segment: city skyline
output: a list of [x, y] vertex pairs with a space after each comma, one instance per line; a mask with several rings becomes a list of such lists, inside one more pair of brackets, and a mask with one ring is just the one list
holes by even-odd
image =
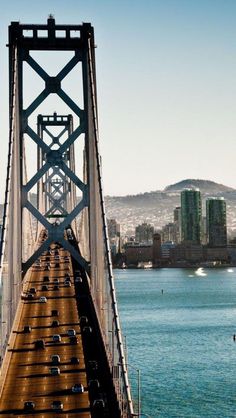
[[234, 93], [234, 81], [236, 66], [235, 27], [234, 20], [236, 5], [234, 1], [200, 1], [194, 4], [182, 0], [178, 2], [169, 0], [164, 1], [135, 2], [135, 8], [131, 2], [109, 2], [102, 0], [98, 4], [93, 0], [86, 4], [81, 1], [69, 0], [67, 8], [53, 0], [48, 4], [45, 0], [35, 5], [33, 11], [28, 0], [19, 3], [14, 0], [10, 3], [5, 2], [1, 18], [1, 67], [2, 81], [1, 85], [2, 165], [2, 179], [0, 191], [1, 200], [3, 202], [8, 135], [8, 92], [7, 73], [8, 69], [7, 28], [11, 21], [19, 20], [23, 23], [45, 23], [49, 13], [53, 13], [58, 23], [80, 23], [87, 20], [94, 26], [98, 47], [96, 51], [98, 92], [99, 120], [104, 188], [106, 195], [126, 195], [161, 189], [184, 178], [195, 178], [210, 179], [236, 188], [233, 172], [236, 126], [234, 115], [236, 107], [236, 97]]

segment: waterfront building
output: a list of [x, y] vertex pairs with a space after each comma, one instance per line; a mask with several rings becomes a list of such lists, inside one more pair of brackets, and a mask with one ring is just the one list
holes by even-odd
[[197, 263], [202, 261], [203, 259], [203, 247], [202, 245], [188, 242], [189, 243], [182, 243], [176, 246], [173, 251], [173, 257], [174, 261], [180, 263], [178, 262], [187, 263], [185, 262], [192, 263]]
[[153, 266], [157, 266], [160, 264], [161, 256], [161, 234], [157, 233], [154, 233], [153, 238], [153, 251], [152, 260]]
[[168, 241], [161, 244], [161, 256], [162, 260], [170, 260], [172, 258], [172, 254], [173, 250], [175, 247], [175, 245], [173, 241]]
[[201, 218], [202, 214], [201, 195], [199, 190], [190, 189], [186, 189], [181, 192], [181, 228], [182, 242], [189, 243], [200, 244], [201, 240]]
[[153, 240], [154, 228], [151, 224], [146, 223], [142, 223], [144, 224], [138, 225], [135, 229], [135, 241], [139, 243], [147, 243], [151, 244]]
[[226, 246], [222, 247], [207, 247], [207, 245], [204, 249], [204, 258], [207, 262], [212, 261], [214, 261], [220, 263], [225, 263], [230, 261], [231, 259], [231, 255]]
[[153, 256], [153, 245], [151, 244], [134, 244], [130, 245], [130, 244], [125, 246], [125, 257], [127, 266], [138, 266], [139, 263], [144, 262], [152, 262]]
[[207, 226], [207, 231], [208, 243], [209, 247], [223, 247], [227, 246], [227, 236], [226, 213], [226, 203], [223, 197], [221, 198], [211, 198], [207, 199], [206, 204]]

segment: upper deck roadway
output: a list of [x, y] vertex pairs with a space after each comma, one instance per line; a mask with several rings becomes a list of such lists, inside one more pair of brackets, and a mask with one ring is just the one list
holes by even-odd
[[[43, 254], [40, 259], [32, 268], [20, 302], [20, 317], [11, 337], [6, 356], [11, 356], [2, 392], [0, 403], [0, 417], [38, 417], [45, 418], [58, 416], [86, 418], [92, 417], [119, 417], [120, 413], [114, 394], [114, 390], [100, 343], [93, 319], [90, 299], [86, 289], [84, 272], [76, 267], [76, 272], [68, 252], [56, 244], [52, 244], [49, 251]], [[51, 375], [52, 355], [60, 356], [60, 362], [57, 366], [60, 370], [60, 375]], [[100, 411], [95, 409], [94, 400], [103, 398], [105, 402], [105, 408]], [[72, 386], [80, 382], [84, 388], [84, 393], [72, 393]], [[68, 334], [68, 329], [75, 329], [78, 344], [72, 343]], [[52, 401], [60, 401], [64, 405], [62, 410], [52, 410]], [[25, 404], [28, 400], [34, 402], [35, 406], [32, 411], [25, 409]], [[45, 348], [36, 348], [35, 344], [36, 340], [44, 340]], [[31, 288], [35, 288], [36, 292], [32, 300], [27, 298]], [[90, 386], [96, 378], [100, 387], [92, 390]], [[61, 337], [61, 342], [54, 342], [52, 337], [58, 333]], [[24, 332], [24, 326], [31, 326], [31, 332]], [[65, 283], [65, 278], [70, 276], [71, 286]], [[40, 302], [40, 296], [45, 296], [48, 302]], [[52, 321], [59, 321], [58, 326], [52, 326]], [[75, 360], [70, 360], [76, 357], [79, 364], [73, 364]], [[49, 290], [42, 290], [42, 286], [47, 286]], [[87, 335], [86, 331], [93, 331], [91, 335]], [[88, 318], [88, 324], [81, 323]], [[89, 330], [84, 328], [93, 325]], [[80, 323], [81, 314], [84, 318]], [[44, 233], [40, 233], [42, 240]]]

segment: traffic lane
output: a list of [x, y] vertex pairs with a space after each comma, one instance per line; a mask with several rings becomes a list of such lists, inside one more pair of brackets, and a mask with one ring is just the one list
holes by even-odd
[[[49, 316], [48, 315], [42, 314], [41, 308], [40, 311], [40, 316], [39, 313], [39, 303], [35, 303], [31, 302], [33, 303], [27, 303], [26, 306], [32, 308], [27, 313], [29, 318], [31, 315], [32, 310], [33, 307], [33, 318], [39, 317], [41, 318], [37, 318], [37, 323], [39, 322], [38, 321], [42, 322], [42, 326], [46, 326], [44, 325], [43, 325], [45, 322], [45, 318]], [[72, 380], [70, 374], [70, 379], [67, 378], [67, 372], [68, 365], [65, 365], [65, 379], [67, 379], [67, 381], [66, 388], [73, 384], [74, 383], [78, 383], [78, 381], [74, 382], [74, 377]], [[80, 401], [79, 405], [85, 407], [89, 406], [88, 397], [82, 402]], [[31, 285], [37, 282], [42, 283], [41, 280], [38, 280], [38, 277], [33, 277], [33, 281], [28, 284]], [[85, 387], [86, 383], [86, 375], [84, 372], [84, 376], [80, 375], [80, 380], [82, 380]], [[30, 337], [28, 341], [27, 340], [26, 342], [24, 338], [24, 345], [29, 345], [32, 343], [32, 339]], [[42, 337], [42, 333], [41, 333], [39, 328], [35, 328], [38, 329], [38, 333], [33, 336], [37, 337], [35, 338]], [[58, 272], [59, 271], [54, 271], [52, 276], [51, 272], [50, 271], [50, 275], [53, 279], [53, 277], [58, 276]], [[67, 297], [70, 292], [70, 288], [65, 289], [65, 291]], [[33, 386], [34, 387], [38, 389], [39, 386], [37, 381]], [[71, 408], [75, 406], [76, 407], [78, 406], [76, 401], [76, 405], [69, 403]], [[74, 348], [73, 346], [73, 352], [69, 353], [69, 355], [75, 355]], [[19, 344], [20, 345], [15, 348], [19, 348], [22, 343], [19, 338]], [[44, 381], [43, 389], [44, 388], [45, 389], [47, 385]], [[31, 394], [32, 393], [32, 385], [29, 385], [30, 389]], [[75, 314], [75, 319], [78, 323], [78, 319]], [[63, 276], [62, 272], [59, 272], [60, 273], [59, 275], [63, 277]], [[26, 379], [24, 373], [22, 377], [22, 378]], [[28, 367], [27, 365], [25, 371], [28, 371]], [[53, 381], [53, 388], [55, 387], [55, 383]], [[53, 299], [55, 303], [55, 299], [59, 299], [57, 298], [51, 298]], [[58, 351], [58, 346], [56, 346], [56, 351]], [[65, 311], [64, 306], [63, 307], [62, 311]], [[27, 315], [24, 315], [24, 319], [25, 317], [26, 319]], [[80, 353], [76, 353], [80, 357]], [[28, 356], [28, 364], [30, 360]], [[33, 370], [35, 371], [37, 376], [37, 370]], [[68, 395], [66, 398], [67, 402], [68, 400]], [[66, 351], [68, 355], [68, 348]], [[68, 318], [66, 313], [65, 317]], [[65, 269], [66, 272], [69, 269]], [[51, 306], [52, 309], [55, 306]], [[64, 387], [64, 383], [62, 388], [63, 389]], [[37, 364], [38, 360], [38, 358], [36, 362]], [[73, 309], [72, 313], [75, 310]], [[37, 307], [36, 311], [35, 307]], [[63, 315], [62, 313], [62, 317], [63, 319]], [[75, 371], [73, 368], [73, 372]], [[45, 377], [44, 375], [44, 379], [45, 381]], [[25, 390], [27, 387], [26, 385]], [[88, 416], [90, 415], [85, 414]], [[82, 363], [81, 360], [80, 363]], [[38, 275], [38, 270], [37, 273]], [[36, 272], [34, 275], [35, 276]], [[77, 314], [77, 309], [76, 312]]]

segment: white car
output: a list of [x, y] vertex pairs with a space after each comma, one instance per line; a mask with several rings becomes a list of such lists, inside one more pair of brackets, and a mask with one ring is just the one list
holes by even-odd
[[39, 300], [40, 303], [47, 303], [47, 298], [45, 296], [41, 296]]

